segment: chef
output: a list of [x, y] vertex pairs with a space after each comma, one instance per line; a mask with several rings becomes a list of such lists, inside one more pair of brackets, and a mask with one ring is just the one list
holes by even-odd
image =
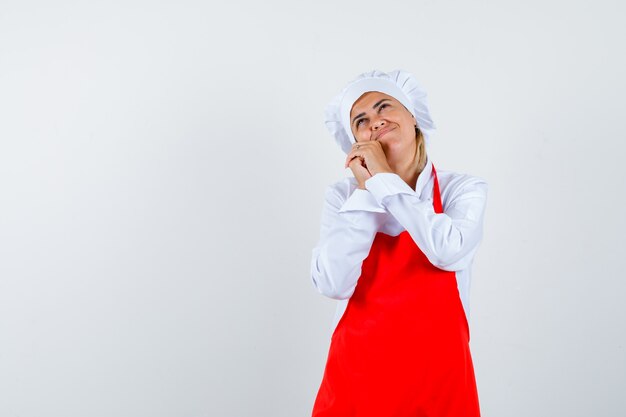
[[326, 366], [312, 412], [313, 417], [392, 417], [467, 417], [480, 415], [477, 389], [469, 345], [469, 295], [472, 262], [481, 240], [487, 191], [487, 183], [478, 177], [436, 169], [426, 150], [435, 128], [428, 109], [425, 91], [411, 74], [398, 70], [387, 73], [378, 70], [362, 74], [344, 88], [325, 108], [326, 126], [346, 155], [345, 165], [355, 176], [336, 182], [327, 188], [322, 212], [320, 240], [312, 252], [311, 275], [313, 285], [323, 295], [338, 300]]

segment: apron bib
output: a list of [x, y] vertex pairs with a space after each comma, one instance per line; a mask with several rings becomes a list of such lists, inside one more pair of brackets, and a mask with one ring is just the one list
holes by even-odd
[[[432, 265], [405, 230], [396, 237], [377, 232], [368, 256], [362, 264], [362, 273], [345, 311], [333, 333], [323, 378], [313, 408], [312, 417], [476, 417], [480, 415], [477, 391], [469, 344], [469, 328], [458, 291], [455, 273], [439, 269]], [[434, 178], [433, 202], [435, 213], [443, 213], [440, 192], [434, 165], [432, 171]]]

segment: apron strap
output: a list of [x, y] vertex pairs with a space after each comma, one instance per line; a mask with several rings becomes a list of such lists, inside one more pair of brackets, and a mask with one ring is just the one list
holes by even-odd
[[435, 213], [443, 213], [443, 209], [440, 192], [439, 184], [436, 171], [434, 165], [432, 165], [432, 172], [434, 177], [433, 196], [433, 203], [435, 211]]

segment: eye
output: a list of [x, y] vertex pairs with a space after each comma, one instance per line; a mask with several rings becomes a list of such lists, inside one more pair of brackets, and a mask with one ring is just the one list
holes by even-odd
[[379, 112], [384, 108], [388, 107], [389, 105], [388, 103], [384, 103], [380, 105], [379, 108]]
[[367, 119], [364, 118], [360, 118], [362, 119], [357, 120], [356, 125], [355, 123], [356, 128], [359, 128], [362, 123], [363, 122]]

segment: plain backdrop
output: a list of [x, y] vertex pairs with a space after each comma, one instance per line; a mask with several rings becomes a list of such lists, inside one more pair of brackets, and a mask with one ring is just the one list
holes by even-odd
[[619, 1], [286, 1], [1, 1], [0, 6], [0, 417], [180, 417], [309, 416], [319, 386], [329, 345], [335, 302], [317, 293], [309, 277], [311, 249], [316, 245], [325, 187], [351, 173], [343, 169], [344, 155], [322, 125], [324, 105], [349, 81], [364, 71], [403, 69], [413, 72], [429, 93], [431, 113], [438, 128], [428, 152], [438, 168], [482, 176], [490, 184], [484, 238], [474, 263], [471, 296], [471, 343], [483, 416], [487, 417], [623, 416], [626, 409], [625, 206], [624, 144], [626, 7]]

